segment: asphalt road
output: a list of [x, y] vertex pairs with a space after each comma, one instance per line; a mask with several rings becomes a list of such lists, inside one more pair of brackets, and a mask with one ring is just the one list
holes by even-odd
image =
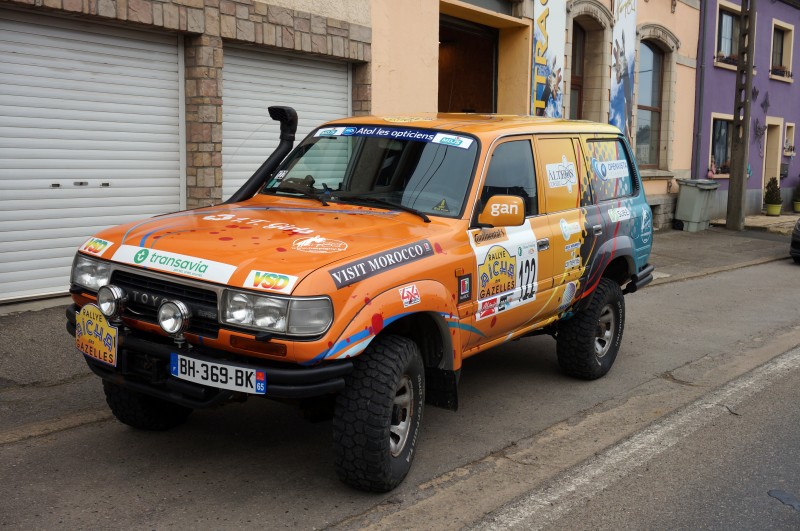
[[[370, 495], [350, 490], [336, 480], [331, 463], [330, 422], [307, 423], [289, 406], [260, 399], [194, 414], [186, 425], [167, 433], [141, 433], [111, 420], [103, 404], [99, 381], [87, 374], [63, 329], [46, 326], [63, 308], [3, 318], [2, 349], [23, 348], [30, 358], [0, 357], [0, 390], [0, 524], [12, 528], [247, 528], [255, 526], [270, 528], [457, 528], [480, 524], [511, 501], [555, 480], [588, 458], [641, 431], [655, 421], [800, 344], [800, 304], [797, 297], [797, 267], [787, 259], [678, 282], [655, 285], [626, 298], [628, 317], [621, 352], [610, 374], [595, 382], [574, 381], [558, 373], [553, 340], [541, 336], [507, 344], [466, 362], [460, 388], [461, 409], [455, 413], [427, 407], [417, 461], [405, 483], [388, 495]], [[30, 370], [38, 358], [54, 361], [57, 378]], [[624, 509], [610, 497], [607, 504], [613, 528], [615, 511]], [[754, 435], [769, 433], [767, 425], [751, 428]], [[798, 439], [787, 434], [785, 449]]]

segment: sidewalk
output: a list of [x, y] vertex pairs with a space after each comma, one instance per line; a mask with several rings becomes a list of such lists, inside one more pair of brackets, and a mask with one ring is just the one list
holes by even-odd
[[[745, 230], [758, 230], [770, 232], [778, 234], [790, 235], [795, 224], [800, 217], [800, 213], [788, 212], [784, 212], [779, 216], [770, 216], [762, 215], [746, 216], [745, 221]], [[710, 221], [711, 226], [725, 227], [726, 219], [716, 219]]]

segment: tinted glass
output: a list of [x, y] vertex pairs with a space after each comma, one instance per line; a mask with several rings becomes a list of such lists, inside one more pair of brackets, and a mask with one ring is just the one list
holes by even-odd
[[512, 195], [521, 197], [525, 203], [526, 215], [532, 215], [537, 213], [536, 187], [533, 158], [530, 140], [517, 140], [503, 143], [497, 146], [492, 155], [480, 199], [485, 203], [492, 195]]
[[605, 201], [632, 195], [634, 190], [633, 185], [633, 171], [621, 139], [592, 141], [587, 142], [587, 148], [591, 163], [592, 182], [598, 202]]

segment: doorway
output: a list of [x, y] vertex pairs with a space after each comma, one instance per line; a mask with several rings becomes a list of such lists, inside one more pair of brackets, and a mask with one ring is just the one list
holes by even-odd
[[767, 117], [766, 122], [766, 129], [763, 141], [763, 163], [762, 184], [761, 191], [763, 200], [766, 184], [771, 177], [777, 177], [780, 184], [780, 173], [781, 151], [783, 143], [782, 135], [783, 127], [782, 119]]
[[496, 112], [497, 100], [497, 73], [499, 33], [497, 29], [443, 15], [440, 19], [439, 48], [439, 73], [438, 106], [439, 112], [458, 112], [491, 113]]

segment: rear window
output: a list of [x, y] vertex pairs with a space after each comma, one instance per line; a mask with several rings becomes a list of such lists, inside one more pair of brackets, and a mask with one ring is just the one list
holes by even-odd
[[633, 195], [634, 191], [632, 169], [626, 149], [620, 139], [609, 139], [605, 140], [587, 140], [587, 150], [590, 163], [590, 171], [593, 177], [593, 186], [598, 202], [610, 200]]

